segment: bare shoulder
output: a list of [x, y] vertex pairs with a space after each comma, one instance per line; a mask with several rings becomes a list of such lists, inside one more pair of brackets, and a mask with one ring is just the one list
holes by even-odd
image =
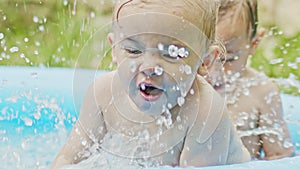
[[114, 71], [112, 72], [105, 73], [96, 78], [92, 84], [90, 86], [88, 90], [89, 93], [93, 95], [94, 99], [101, 104], [101, 103], [105, 104], [110, 100], [111, 96], [111, 87], [115, 73]]
[[108, 72], [101, 75], [97, 77], [94, 81], [92, 85], [94, 85], [94, 88], [97, 90], [103, 91], [104, 92], [111, 87], [112, 81], [115, 74], [115, 71], [111, 71], [113, 72]]
[[[209, 165], [223, 164], [232, 163], [238, 163], [248, 161], [250, 156], [249, 155], [243, 146], [235, 131], [232, 126], [228, 112], [226, 107], [225, 100], [201, 77], [197, 77], [196, 82], [194, 87], [199, 92], [197, 96], [193, 99], [198, 100], [195, 102], [199, 109], [194, 111], [197, 113], [191, 126], [189, 126], [189, 131], [187, 135], [185, 140], [185, 144], [184, 148], [182, 152], [181, 160], [185, 160], [187, 164], [196, 166]], [[222, 140], [222, 144], [220, 144], [220, 140]], [[190, 149], [186, 149], [187, 146]], [[228, 152], [230, 152], [230, 157], [228, 153]], [[217, 156], [218, 158], [213, 158]]]
[[[109, 72], [99, 76], [94, 81], [89, 87], [86, 93], [81, 106], [80, 114], [79, 119], [80, 123], [86, 127], [93, 128], [93, 127], [98, 125], [102, 119], [102, 109], [108, 104], [111, 99], [111, 88], [110, 88], [114, 73], [113, 72]], [[95, 117], [93, 118], [90, 117]]]
[[200, 134], [197, 141], [204, 142], [213, 135], [216, 130], [220, 124], [224, 119], [224, 116], [229, 117], [226, 106], [225, 101], [225, 99], [220, 96], [202, 77], [198, 77], [197, 80], [197, 84], [199, 92], [199, 97], [198, 104], [199, 106], [197, 112], [197, 117], [193, 127], [195, 128], [199, 128], [198, 133], [200, 130]]
[[256, 78], [259, 84], [260, 85], [254, 86], [252, 90], [260, 96], [265, 96], [271, 94], [269, 93], [274, 93], [279, 94], [279, 89], [275, 82], [270, 78], [265, 75], [260, 73], [256, 70], [252, 68], [248, 68], [246, 69], [247, 73], [247, 76], [251, 78]]

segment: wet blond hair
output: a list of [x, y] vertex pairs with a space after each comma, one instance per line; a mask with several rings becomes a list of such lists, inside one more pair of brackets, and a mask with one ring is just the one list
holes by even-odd
[[220, 4], [219, 0], [171, 0], [173, 1], [167, 0], [118, 0], [115, 4], [113, 15], [113, 22], [115, 21], [117, 22], [122, 13], [122, 9], [128, 6], [136, 6], [146, 8], [148, 4], [150, 6], [154, 4], [166, 4], [160, 7], [160, 12], [164, 12], [164, 8], [170, 10], [173, 6], [175, 9], [179, 2], [185, 5], [181, 5], [180, 11], [173, 11], [174, 15], [178, 14], [182, 16], [186, 15], [187, 17], [185, 19], [192, 23], [205, 34], [207, 38], [213, 42], [215, 42], [215, 35], [218, 11]]
[[225, 17], [228, 12], [232, 12], [232, 15], [230, 15], [231, 19], [233, 23], [237, 21], [237, 20], [241, 18], [243, 22], [247, 23], [247, 30], [246, 30], [249, 35], [251, 39], [255, 37], [257, 30], [258, 20], [257, 1], [258, 0], [221, 0], [218, 18], [218, 21], [220, 21]]

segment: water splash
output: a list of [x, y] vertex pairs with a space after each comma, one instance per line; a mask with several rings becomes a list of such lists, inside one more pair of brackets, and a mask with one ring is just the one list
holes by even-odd
[[154, 69], [154, 73], [159, 76], [161, 76], [163, 74], [164, 70], [163, 68], [159, 66], [155, 66]]
[[184, 105], [185, 101], [185, 98], [183, 97], [178, 97], [177, 100], [177, 102], [180, 107]]

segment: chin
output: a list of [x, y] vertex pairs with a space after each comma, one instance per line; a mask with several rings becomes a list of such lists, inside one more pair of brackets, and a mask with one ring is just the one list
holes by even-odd
[[139, 96], [139, 93], [137, 93], [133, 96], [131, 96], [131, 98], [136, 107], [143, 113], [153, 116], [160, 115], [163, 113], [163, 108], [166, 104], [166, 100], [164, 95], [161, 95], [159, 99], [155, 101], [149, 101], [142, 98], [144, 97]]

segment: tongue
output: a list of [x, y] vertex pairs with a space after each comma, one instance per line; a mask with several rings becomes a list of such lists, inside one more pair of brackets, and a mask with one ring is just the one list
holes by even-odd
[[158, 99], [159, 99], [160, 95], [161, 97], [162, 91], [162, 90], [157, 88], [153, 86], [151, 86], [145, 85], [147, 86], [142, 86], [140, 89], [141, 96], [146, 100], [149, 101], [154, 101]]
[[145, 91], [144, 92], [145, 94], [150, 95], [156, 95], [162, 92], [161, 90], [153, 87], [146, 87]]

